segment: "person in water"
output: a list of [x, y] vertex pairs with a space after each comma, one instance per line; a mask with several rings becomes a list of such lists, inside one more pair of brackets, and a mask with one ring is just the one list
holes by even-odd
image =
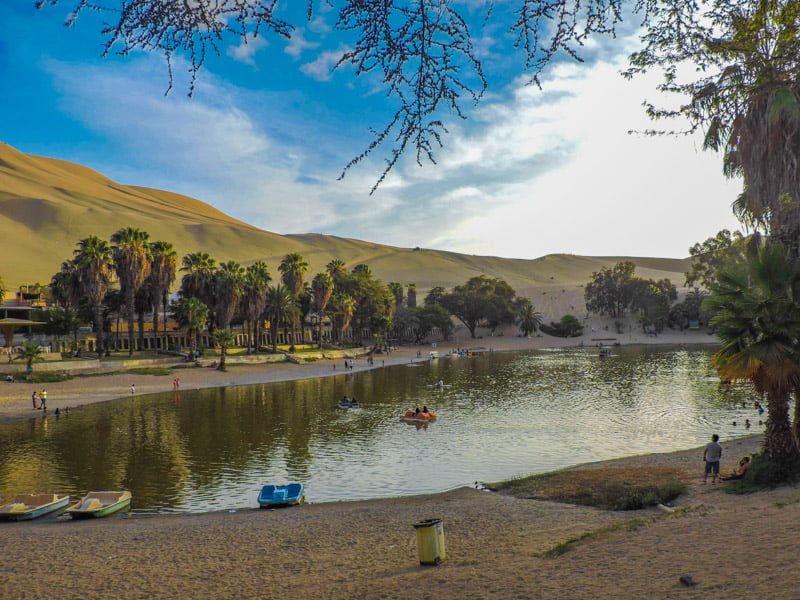
[[415, 416], [416, 415], [420, 414], [421, 411], [419, 407], [417, 406], [414, 411]]
[[428, 414], [429, 412], [427, 406], [423, 406], [422, 411], [420, 411], [424, 414]]

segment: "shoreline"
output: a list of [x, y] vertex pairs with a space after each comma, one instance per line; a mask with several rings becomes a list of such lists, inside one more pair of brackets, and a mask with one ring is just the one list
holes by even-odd
[[[723, 493], [724, 484], [702, 485], [701, 448], [578, 465], [571, 468], [672, 466], [684, 472], [689, 489], [675, 501], [672, 512], [651, 509], [617, 512], [463, 488], [432, 495], [314, 504], [279, 510], [250, 509], [173, 515], [140, 515], [79, 522], [63, 518], [0, 525], [0, 596], [20, 598], [62, 597], [170, 598], [174, 597], [277, 598], [282, 596], [340, 598], [540, 598], [673, 597], [704, 598], [709, 596], [793, 598], [800, 583], [800, 571], [791, 567], [800, 545], [800, 489], [794, 485], [742, 496]], [[419, 567], [413, 523], [429, 517], [443, 518], [447, 555], [440, 567]], [[762, 435], [724, 441], [723, 469], [732, 468], [739, 456], [759, 449]], [[60, 551], [48, 569], [30, 569], [55, 548]], [[696, 585], [685, 588], [678, 578], [691, 574]], [[566, 543], [566, 554], [555, 557], [547, 553]]]
[[[232, 364], [227, 372], [221, 372], [211, 368], [180, 368], [186, 363], [164, 364], [165, 368], [179, 367], [173, 371], [173, 377], [124, 373], [94, 374], [90, 377], [76, 377], [67, 381], [38, 384], [19, 382], [10, 383], [0, 382], [0, 424], [25, 419], [43, 418], [43, 412], [32, 409], [30, 397], [33, 391], [47, 389], [47, 416], [52, 415], [57, 407], [61, 412], [67, 407], [73, 409], [92, 404], [130, 398], [130, 385], [135, 384], [136, 396], [173, 392], [171, 379], [180, 378], [180, 391], [299, 380], [335, 376], [342, 373], [344, 358], [319, 360], [298, 365], [290, 361], [274, 363]], [[444, 342], [438, 341], [436, 350], [442, 355], [458, 345], [470, 347], [488, 347], [494, 352], [579, 348], [590, 348], [598, 344], [590, 340], [592, 334], [585, 334], [578, 338], [558, 338], [547, 336], [530, 338], [502, 336]], [[657, 337], [647, 337], [640, 333], [620, 337], [619, 346], [657, 345], [661, 346], [712, 345], [717, 343], [716, 339], [702, 332], [690, 332], [680, 333], [669, 331]], [[355, 373], [414, 362], [427, 362], [425, 355], [432, 350], [431, 344], [419, 346], [399, 346], [389, 354], [376, 357], [372, 366], [363, 358], [356, 358], [351, 373]], [[423, 357], [417, 357], [418, 350]]]

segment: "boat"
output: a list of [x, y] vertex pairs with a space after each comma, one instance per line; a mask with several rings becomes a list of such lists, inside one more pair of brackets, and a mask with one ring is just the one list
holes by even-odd
[[421, 412], [418, 413], [413, 410], [407, 410], [404, 414], [400, 416], [400, 420], [408, 422], [416, 422], [423, 423], [435, 421], [437, 417], [436, 413], [429, 411], [427, 413]]
[[130, 491], [101, 491], [99, 492], [89, 492], [79, 501], [66, 510], [65, 512], [75, 519], [84, 518], [96, 518], [105, 517], [121, 510], [129, 507], [131, 502], [132, 496]]
[[37, 518], [64, 508], [69, 504], [69, 496], [65, 495], [51, 494], [19, 494], [14, 497], [14, 500], [4, 505], [0, 506], [0, 519], [5, 520], [28, 520]]
[[359, 408], [360, 406], [357, 400], [348, 398], [343, 398], [337, 403], [337, 407], [342, 409]]
[[296, 505], [302, 504], [305, 500], [304, 491], [304, 485], [301, 483], [291, 483], [286, 485], [266, 485], [262, 487], [258, 497], [258, 503], [261, 508], [269, 508]]
[[445, 358], [460, 358], [462, 357], [462, 353], [456, 351], [452, 351], [444, 355]]

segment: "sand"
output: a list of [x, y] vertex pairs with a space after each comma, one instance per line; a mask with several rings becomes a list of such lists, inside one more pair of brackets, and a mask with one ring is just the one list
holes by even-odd
[[[427, 496], [320, 504], [273, 511], [243, 510], [192, 515], [120, 516], [89, 522], [73, 522], [64, 517], [36, 522], [0, 524], [0, 598], [355, 598], [705, 598], [713, 594], [725, 598], [797, 598], [800, 578], [795, 559], [800, 549], [800, 489], [792, 486], [745, 496], [724, 494], [722, 485], [701, 485], [702, 449], [641, 456], [575, 467], [669, 465], [684, 470], [691, 487], [676, 503], [680, 511], [670, 514], [657, 509], [623, 513], [508, 496], [469, 488]], [[126, 397], [132, 380], [140, 393], [171, 390], [171, 377], [125, 376], [73, 380], [48, 386], [50, 407]], [[226, 374], [206, 369], [188, 370], [181, 375], [183, 389], [334, 374], [330, 360], [311, 364], [238, 367]], [[433, 516], [444, 519], [448, 558], [438, 567], [419, 567], [412, 523]], [[724, 469], [733, 469], [739, 457], [757, 450], [762, 438], [755, 436], [725, 443]], [[7, 389], [29, 387], [13, 383], [3, 388], [2, 419], [33, 413], [28, 401], [7, 396]], [[511, 337], [482, 342], [498, 350], [532, 347], [546, 341]], [[549, 557], [544, 554], [558, 544], [584, 534], [590, 535], [563, 556]], [[416, 347], [390, 355], [387, 365], [416, 359]], [[687, 588], [679, 582], [680, 575], [691, 575], [697, 585]], [[369, 368], [361, 359], [355, 370]], [[662, 335], [658, 342], [678, 342]]]

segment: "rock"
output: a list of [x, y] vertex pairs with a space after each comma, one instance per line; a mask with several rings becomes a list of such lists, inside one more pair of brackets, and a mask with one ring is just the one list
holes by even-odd
[[679, 580], [684, 586], [691, 587], [695, 586], [696, 584], [693, 579], [691, 575], [680, 575]]

